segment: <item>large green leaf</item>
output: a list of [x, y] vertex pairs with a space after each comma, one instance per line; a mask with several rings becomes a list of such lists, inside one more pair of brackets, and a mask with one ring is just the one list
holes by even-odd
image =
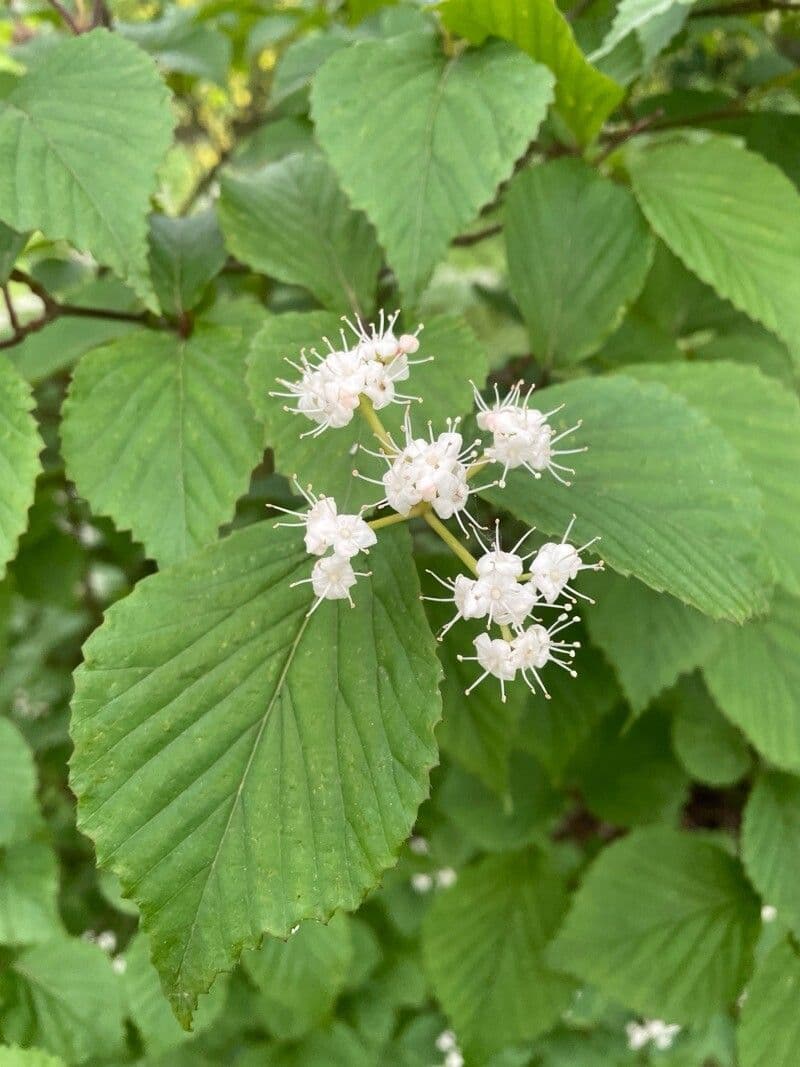
[[11, 1040], [24, 1040], [63, 1057], [69, 1063], [80, 1063], [92, 1057], [111, 1056], [123, 1049], [123, 1011], [119, 980], [113, 971], [109, 960], [97, 946], [83, 940], [61, 937], [27, 949], [15, 958], [10, 969], [25, 1007], [19, 1016], [20, 1023], [24, 1019], [24, 1035], [15, 1032], [19, 1024], [14, 1018], [4, 1017], [4, 1035]]
[[58, 868], [55, 855], [49, 845], [39, 842], [21, 842], [0, 849], [0, 945], [22, 945], [38, 943], [57, 936], [61, 929], [56, 902], [58, 886]]
[[[505, 490], [493, 489], [486, 494], [492, 502], [513, 512], [517, 517], [554, 535], [564, 530], [573, 512], [579, 515], [572, 536], [576, 545], [600, 535], [598, 548], [607, 563], [622, 574], [636, 576], [657, 591], [666, 591], [709, 615], [743, 620], [766, 602], [751, 563], [762, 518], [759, 497], [740, 459], [722, 434], [683, 400], [658, 384], [641, 384], [621, 375], [605, 378], [584, 379], [548, 389], [537, 405], [547, 409], [567, 405], [552, 424], [563, 429], [582, 418], [581, 432], [569, 438], [574, 448], [586, 444], [589, 451], [574, 457], [575, 481], [569, 491], [548, 476], [535, 480], [527, 473], [511, 472]], [[691, 442], [691, 448], [677, 448], [676, 442]]]
[[426, 919], [423, 931], [423, 956], [436, 995], [457, 1031], [460, 1043], [477, 1062], [485, 1062], [496, 1050], [534, 1038], [551, 1027], [570, 1001], [574, 989], [570, 979], [549, 969], [543, 958], [543, 949], [556, 930], [566, 906], [566, 892], [561, 878], [542, 853], [533, 850], [488, 857], [462, 872], [455, 886], [437, 897]]
[[719, 707], [745, 734], [759, 751], [778, 766], [787, 770], [800, 771], [800, 630], [798, 626], [799, 600], [779, 591], [775, 595], [769, 614], [742, 627], [727, 627], [722, 643], [704, 666], [706, 681]]
[[742, 830], [742, 859], [751, 881], [765, 902], [775, 907], [782, 922], [791, 928], [796, 936], [800, 936], [800, 901], [797, 890], [800, 873], [800, 779], [785, 773], [764, 770], [760, 775], [746, 805]]
[[336, 998], [345, 986], [353, 961], [353, 944], [348, 918], [339, 912], [327, 925], [311, 920], [302, 923], [286, 942], [276, 938], [265, 938], [260, 948], [243, 954], [243, 964], [260, 991], [258, 1003], [260, 1017], [274, 1036], [283, 1039], [297, 1039], [322, 1022], [331, 1012]]
[[[297, 474], [305, 482], [312, 482], [315, 489], [335, 496], [341, 508], [352, 509], [382, 497], [381, 488], [352, 477], [354, 467], [370, 477], [379, 477], [386, 471], [386, 464], [356, 450], [359, 443], [375, 450], [376, 442], [369, 428], [357, 413], [348, 427], [326, 431], [324, 438], [300, 437], [315, 425], [303, 417], [287, 413], [283, 408], [286, 401], [269, 395], [271, 390], [286, 391], [275, 380], [284, 377], [294, 379], [298, 375], [283, 361], [286, 357], [296, 361], [301, 349], [318, 345], [323, 352], [322, 336], [337, 337], [342, 322], [330, 312], [288, 313], [268, 319], [253, 340], [248, 360], [247, 383], [252, 405], [265, 426], [267, 443], [274, 448], [276, 467], [287, 475]], [[422, 334], [419, 357], [434, 356], [432, 362], [412, 367], [410, 380], [402, 385], [403, 391], [424, 397], [423, 403], [412, 405], [413, 424], [422, 430], [430, 419], [437, 430], [443, 430], [445, 417], [460, 415], [472, 408], [472, 393], [468, 378], [482, 383], [488, 372], [487, 356], [468, 327], [455, 317], [443, 316], [429, 319]], [[394, 405], [379, 412], [385, 426], [399, 431], [405, 407]]]
[[682, 395], [691, 405], [704, 413], [725, 435], [749, 468], [754, 483], [761, 491], [765, 519], [763, 532], [774, 577], [795, 595], [800, 595], [800, 426], [800, 402], [797, 395], [755, 368], [727, 362], [663, 364], [625, 368], [627, 372], [644, 381], [658, 381]]
[[768, 327], [793, 346], [800, 331], [800, 301], [796, 300], [800, 283], [800, 193], [782, 172], [754, 153], [719, 139], [703, 143], [664, 145], [631, 157], [629, 165], [635, 193], [654, 230], [691, 270], [744, 313]]
[[752, 761], [747, 742], [742, 733], [717, 709], [698, 673], [684, 678], [664, 698], [665, 705], [673, 711], [672, 732], [672, 744], [678, 758], [694, 780], [717, 787], [730, 786], [741, 780], [750, 768]]
[[200, 301], [209, 282], [221, 269], [227, 258], [216, 214], [212, 209], [184, 218], [172, 218], [162, 215], [152, 215], [150, 221], [150, 265], [153, 284], [161, 309], [169, 315], [179, 316], [195, 307]]
[[127, 894], [138, 902], [153, 948], [153, 959], [179, 1018], [188, 1020], [198, 993], [265, 932], [285, 937], [302, 918], [326, 919], [336, 908], [355, 908], [410, 831], [437, 755], [432, 730], [440, 715], [439, 666], [420, 604], [407, 531], [384, 531], [369, 560], [373, 576], [354, 589], [355, 609], [327, 602], [309, 617], [310, 587], [291, 584], [309, 574], [310, 562], [298, 533], [258, 523], [137, 586], [131, 596], [113, 606], [84, 649], [85, 664], [77, 671], [73, 716], [72, 786], [79, 798], [79, 825], [95, 841], [99, 863], [116, 871]]
[[552, 74], [504, 43], [496, 42], [483, 49], [450, 58], [441, 55], [436, 41], [427, 35], [409, 34], [389, 40], [363, 41], [330, 57], [316, 76], [312, 94], [312, 109], [318, 136], [355, 208], [363, 209], [374, 224], [407, 303], [413, 304], [452, 239], [474, 219], [480, 208], [490, 200], [498, 184], [510, 176], [515, 162], [537, 131], [552, 98]]
[[152, 307], [155, 303], [147, 265], [147, 215], [149, 199], [155, 187], [156, 169], [170, 142], [173, 123], [169, 95], [151, 60], [133, 44], [102, 29], [55, 43], [0, 103], [0, 218], [17, 230], [41, 229], [49, 239], [64, 238], [112, 268]]
[[670, 596], [657, 593], [639, 581], [609, 573], [583, 584], [596, 598], [596, 604], [586, 611], [586, 624], [593, 641], [605, 654], [614, 667], [623, 690], [634, 712], [639, 713], [664, 689], [673, 684], [680, 675], [705, 662], [721, 638], [721, 630], [712, 620]]
[[33, 399], [30, 388], [4, 359], [0, 364], [0, 486], [0, 579], [4, 575], [7, 562], [14, 556], [18, 539], [26, 528], [28, 508], [33, 504], [36, 478], [40, 470], [39, 453], [42, 447], [35, 420], [32, 415]]
[[608, 180], [577, 160], [565, 159], [524, 171], [511, 184], [506, 201], [505, 228], [511, 289], [527, 323], [534, 357], [543, 365], [576, 363], [598, 348], [606, 335], [617, 325], [627, 305], [638, 295], [650, 265], [653, 251], [652, 238], [630, 192]]
[[594, 61], [606, 56], [631, 33], [636, 33], [645, 53], [644, 59], [648, 61], [653, 58], [652, 51], [646, 47], [651, 43], [649, 34], [654, 24], [658, 25], [672, 8], [674, 12], [680, 12], [681, 7], [689, 7], [695, 0], [656, 0], [620, 0], [610, 29], [604, 38], [600, 47], [590, 54], [590, 58]]
[[19, 233], [0, 222], [0, 284], [4, 284], [7, 280], [18, 256], [25, 246], [29, 235], [25, 233]]
[[29, 838], [42, 823], [36, 799], [37, 777], [33, 754], [15, 725], [8, 718], [0, 717], [0, 847]]
[[17, 1047], [1, 1047], [0, 1052], [0, 1067], [65, 1067], [64, 1061], [38, 1049], [24, 1049]]
[[219, 526], [232, 517], [236, 499], [248, 489], [250, 474], [262, 455], [261, 434], [246, 394], [244, 375], [246, 344], [242, 331], [216, 327], [199, 327], [186, 342], [169, 333], [141, 332], [92, 352], [82, 359], [72, 381], [62, 424], [63, 452], [70, 476], [97, 512], [110, 515], [120, 527], [129, 528], [161, 565], [183, 558], [216, 538]]
[[759, 961], [748, 989], [748, 995], [743, 1005], [737, 1035], [741, 1067], [794, 1067], [797, 1061], [797, 1051], [800, 1046], [800, 1014], [797, 1009], [800, 992], [800, 956], [794, 944], [787, 940], [782, 940]]
[[556, 78], [556, 106], [580, 143], [587, 143], [594, 139], [604, 121], [622, 99], [622, 88], [590, 64], [578, 46], [569, 23], [553, 0], [446, 0], [441, 9], [444, 22], [452, 30], [478, 44], [491, 36], [505, 38], [551, 69]]
[[336, 176], [329, 164], [319, 154], [297, 153], [250, 173], [227, 172], [223, 175], [219, 213], [229, 248], [237, 258], [266, 274], [307, 288], [325, 305], [334, 310], [368, 314], [373, 310], [377, 280], [382, 259], [373, 228], [362, 213], [353, 210], [339, 187]]
[[571, 910], [550, 951], [549, 958], [633, 1010], [672, 1022], [701, 1023], [736, 999], [749, 970], [753, 946], [760, 925], [758, 900], [748, 885], [738, 862], [716, 845], [675, 830], [654, 827], [634, 832], [600, 852], [578, 891]]

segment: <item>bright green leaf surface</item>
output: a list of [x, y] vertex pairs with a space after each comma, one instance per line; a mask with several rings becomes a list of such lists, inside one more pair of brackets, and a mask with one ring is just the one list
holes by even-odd
[[593, 641], [605, 654], [614, 667], [623, 690], [634, 712], [639, 713], [664, 689], [673, 684], [680, 675], [693, 669], [707, 659], [722, 637], [722, 631], [712, 620], [672, 597], [655, 592], [640, 581], [622, 578], [612, 573], [604, 573], [585, 583], [597, 602], [585, 611], [586, 624]]
[[543, 365], [575, 363], [590, 354], [618, 323], [626, 307], [640, 292], [653, 255], [652, 239], [630, 191], [598, 175], [585, 164], [573, 159], [557, 161], [522, 172], [511, 184], [506, 201], [505, 228], [511, 289], [527, 323], [534, 357]]
[[36, 478], [40, 470], [39, 453], [42, 447], [35, 420], [31, 413], [33, 401], [30, 389], [5, 359], [0, 364], [0, 486], [0, 579], [5, 572], [6, 563], [15, 555], [18, 538], [26, 529], [28, 509], [33, 503]]
[[528, 1040], [549, 1029], [569, 1003], [574, 989], [569, 979], [552, 971], [543, 960], [543, 949], [556, 930], [567, 903], [563, 881], [541, 853], [531, 850], [488, 857], [462, 872], [456, 885], [438, 896], [428, 914], [423, 932], [423, 954], [435, 993], [454, 1026], [463, 1047], [480, 1063], [505, 1046]]
[[11, 970], [20, 983], [33, 1021], [33, 1030], [26, 1035], [26, 1040], [64, 1058], [69, 1063], [79, 1063], [93, 1056], [112, 1056], [121, 1049], [123, 1037], [123, 1014], [119, 980], [113, 971], [109, 960], [99, 948], [82, 940], [62, 937], [26, 950], [14, 959]]
[[319, 138], [354, 206], [363, 210], [375, 225], [407, 304], [414, 303], [451, 240], [474, 219], [501, 181], [505, 180], [537, 130], [552, 99], [553, 75], [520, 53], [499, 42], [458, 57], [445, 58], [429, 35], [411, 34], [388, 40], [365, 41], [333, 55], [317, 74], [312, 93], [312, 110]]
[[247, 398], [244, 380], [245, 338], [241, 330], [199, 327], [187, 342], [167, 333], [142, 332], [90, 353], [81, 361], [72, 383], [62, 426], [63, 450], [71, 477], [97, 513], [110, 515], [120, 527], [129, 528], [161, 565], [183, 558], [216, 538], [219, 526], [232, 517], [236, 498], [247, 490], [250, 474], [262, 455], [261, 435]]
[[674, 709], [672, 728], [672, 742], [676, 755], [693, 779], [717, 787], [730, 786], [739, 781], [749, 770], [752, 761], [746, 740], [740, 731], [722, 715], [712, 700], [698, 675], [683, 678], [664, 700], [668, 707]]
[[372, 227], [363, 214], [352, 209], [339, 187], [336, 176], [329, 164], [317, 154], [296, 153], [252, 173], [229, 172], [223, 176], [220, 206], [221, 221], [230, 251], [240, 260], [266, 274], [307, 288], [325, 305], [336, 311], [369, 314], [374, 306], [376, 284], [382, 256]]
[[22, 842], [0, 849], [0, 945], [25, 945], [45, 941], [58, 935], [61, 926], [57, 910], [58, 868], [55, 855], [49, 845], [38, 842]]
[[29, 235], [25, 233], [18, 233], [0, 221], [0, 285], [7, 281], [18, 255], [25, 246]]
[[185, 218], [172, 218], [162, 215], [152, 215], [150, 221], [150, 266], [153, 284], [161, 309], [169, 315], [178, 316], [196, 306], [202, 298], [207, 285], [222, 268], [226, 255], [216, 215], [211, 209]]
[[339, 912], [327, 925], [312, 920], [301, 923], [298, 930], [285, 941], [275, 938], [266, 938], [259, 949], [245, 954], [242, 959], [245, 968], [258, 987], [260, 1015], [270, 1032], [281, 1039], [298, 1039], [321, 1023], [330, 1013], [337, 997], [344, 987], [353, 961], [353, 944], [348, 917]]
[[624, 1005], [648, 1017], [683, 1023], [699, 1023], [733, 1002], [740, 991], [751, 964], [753, 945], [760, 926], [758, 901], [748, 884], [738, 863], [715, 845], [666, 827], [639, 830], [607, 847], [593, 864], [576, 895], [573, 906], [548, 956], [554, 964], [565, 967]]
[[794, 945], [787, 940], [782, 940], [758, 963], [743, 1006], [738, 1031], [738, 1045], [741, 1067], [794, 1067], [797, 1061], [797, 1050], [800, 1045], [800, 1013], [796, 1010], [800, 993], [800, 957]]
[[549, 0], [446, 0], [442, 8], [444, 23], [453, 30], [479, 45], [489, 36], [505, 38], [552, 70], [556, 78], [556, 106], [580, 143], [587, 143], [594, 139], [600, 127], [622, 98], [622, 88], [590, 64], [576, 42], [570, 25], [556, 4]]
[[[537, 401], [545, 411], [565, 403], [566, 408], [551, 421], [555, 427], [566, 428], [582, 418], [582, 430], [569, 438], [568, 448], [588, 444], [588, 452], [571, 457], [576, 473], [569, 491], [547, 474], [537, 481], [526, 472], [511, 472], [506, 490], [493, 489], [484, 495], [523, 520], [552, 534], [563, 533], [574, 511], [578, 517], [571, 539], [577, 546], [597, 535], [603, 537], [596, 549], [617, 572], [639, 578], [655, 590], [668, 592], [713, 617], [746, 618], [765, 601], [748, 557], [754, 556], [761, 517], [759, 497], [738, 457], [721, 432], [674, 394], [657, 384], [641, 384], [622, 376], [577, 381], [548, 389]], [[676, 448], [676, 442], [691, 441], [691, 448]]]
[[[356, 450], [359, 443], [376, 450], [376, 441], [364, 420], [356, 413], [348, 427], [326, 431], [322, 438], [300, 437], [316, 426], [304, 417], [285, 412], [286, 399], [269, 396], [270, 391], [286, 392], [285, 387], [276, 383], [278, 377], [296, 381], [297, 373], [283, 361], [285, 357], [296, 361], [302, 348], [318, 347], [325, 352], [322, 336], [337, 337], [342, 324], [336, 315], [324, 312], [299, 313], [290, 313], [268, 319], [253, 341], [248, 359], [247, 384], [252, 406], [265, 425], [266, 441], [274, 450], [277, 469], [288, 476], [297, 473], [303, 483], [311, 482], [316, 490], [335, 496], [341, 510], [352, 509], [383, 497], [382, 488], [354, 478], [352, 472], [356, 467], [364, 474], [378, 478], [385, 474], [386, 464]], [[423, 432], [429, 419], [437, 430], [444, 430], [444, 419], [469, 411], [473, 403], [469, 377], [482, 384], [488, 371], [487, 357], [468, 327], [454, 317], [442, 316], [426, 320], [418, 359], [433, 355], [433, 362], [412, 367], [410, 380], [406, 383], [409, 393], [424, 397], [423, 403], [411, 405], [413, 423]], [[395, 404], [379, 413], [386, 427], [398, 432], [405, 407]]]
[[658, 381], [680, 394], [694, 407], [701, 411], [723, 432], [749, 469], [754, 483], [761, 491], [765, 518], [763, 533], [775, 578], [791, 592], [800, 596], [800, 424], [800, 402], [797, 395], [753, 368], [727, 362], [701, 363], [686, 363], [625, 368], [627, 372], [644, 381]]
[[16, 1047], [2, 1047], [0, 1051], [0, 1067], [65, 1067], [64, 1061], [38, 1049], [24, 1049]]
[[0, 847], [29, 838], [41, 823], [36, 798], [37, 774], [32, 753], [15, 725], [3, 716], [0, 720]]
[[704, 667], [706, 682], [719, 707], [745, 734], [759, 751], [778, 766], [788, 770], [800, 771], [800, 630], [798, 626], [799, 600], [777, 591], [769, 614], [742, 627], [727, 627], [723, 641]]
[[631, 158], [630, 168], [634, 191], [652, 227], [684, 264], [743, 312], [766, 326], [792, 345], [800, 332], [800, 301], [796, 298], [800, 283], [800, 193], [782, 172], [751, 151], [736, 148], [729, 142], [712, 140], [703, 144], [682, 144], [661, 146]]
[[142, 582], [128, 598], [111, 608], [104, 624], [84, 647], [85, 664], [77, 672], [73, 716], [72, 786], [79, 797], [80, 827], [95, 840], [100, 863], [111, 867], [140, 906], [162, 981], [180, 1018], [188, 1020], [197, 994], [265, 932], [285, 937], [302, 918], [326, 919], [336, 908], [355, 908], [409, 833], [437, 756], [432, 729], [440, 714], [438, 662], [422, 611], [406, 531], [384, 531], [369, 557], [373, 578], [358, 583], [355, 609], [327, 602], [309, 618], [310, 586], [290, 587], [311, 570], [298, 534], [261, 523], [233, 535], [181, 565]]
[[48, 238], [64, 238], [112, 268], [148, 303], [154, 303], [147, 265], [147, 215], [149, 197], [154, 190], [156, 170], [169, 144], [173, 123], [168, 93], [151, 60], [134, 45], [103, 30], [58, 41], [0, 103], [0, 218], [17, 230], [41, 229]]
[[764, 770], [759, 777], [746, 805], [742, 833], [742, 854], [744, 865], [753, 884], [761, 895], [764, 902], [775, 907], [782, 922], [789, 926], [796, 936], [800, 936], [800, 900], [796, 891], [800, 874], [800, 780], [785, 773]]

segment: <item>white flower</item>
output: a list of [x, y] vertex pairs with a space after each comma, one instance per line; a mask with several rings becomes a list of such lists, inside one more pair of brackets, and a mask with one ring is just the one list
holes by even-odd
[[437, 871], [436, 876], [436, 883], [438, 887], [444, 889], [450, 888], [457, 882], [457, 873], [455, 869], [451, 867], [446, 867]]
[[498, 679], [500, 683], [502, 702], [506, 701], [505, 682], [514, 679], [518, 670], [514, 656], [514, 650], [511, 642], [501, 638], [492, 639], [490, 633], [480, 633], [473, 642], [476, 652], [476, 657], [457, 656], [459, 661], [477, 661], [483, 672], [465, 691], [466, 696], [490, 674]]
[[447, 1052], [457, 1048], [455, 1033], [449, 1029], [442, 1032], [437, 1038], [435, 1044], [438, 1051], [443, 1052]]
[[459, 1050], [454, 1049], [446, 1053], [443, 1067], [464, 1067], [464, 1060], [463, 1056]]
[[574, 649], [580, 647], [579, 642], [566, 642], [554, 640], [555, 636], [579, 619], [575, 616], [571, 618], [563, 612], [549, 628], [537, 623], [517, 635], [511, 642], [512, 652], [511, 659], [516, 669], [520, 671], [529, 688], [535, 694], [537, 685], [548, 700], [550, 696], [538, 672], [548, 663], [552, 662], [568, 672], [571, 676], [576, 677], [576, 673], [570, 664], [575, 654]]
[[547, 470], [559, 481], [566, 485], [570, 484], [558, 471], [574, 475], [574, 470], [556, 462], [554, 457], [582, 452], [585, 448], [555, 450], [553, 446], [580, 427], [580, 422], [557, 435], [547, 421], [549, 417], [559, 411], [561, 406], [545, 413], [527, 406], [535, 386], [531, 385], [522, 398], [523, 381], [519, 381], [502, 400], [495, 384], [495, 404], [488, 406], [473, 381], [472, 386], [478, 410], [477, 423], [481, 429], [493, 433], [493, 444], [484, 451], [488, 460], [502, 464], [503, 470], [499, 483], [503, 488], [508, 470], [523, 467], [536, 477], [540, 477], [542, 471]]
[[632, 1021], [625, 1026], [628, 1042], [628, 1047], [633, 1051], [641, 1050], [648, 1044], [652, 1042], [656, 1049], [660, 1051], [667, 1051], [672, 1045], [675, 1038], [682, 1029], [679, 1024], [668, 1024], [661, 1020], [646, 1020], [641, 1023]]
[[421, 872], [417, 872], [411, 876], [411, 885], [413, 890], [418, 893], [423, 894], [428, 892], [432, 889], [434, 884], [433, 877], [429, 874]]
[[269, 505], [275, 510], [294, 517], [299, 521], [291, 523], [286, 522], [276, 523], [276, 526], [305, 527], [304, 539], [306, 548], [310, 554], [320, 556], [330, 549], [338, 556], [349, 559], [362, 551], [366, 551], [378, 541], [375, 533], [359, 514], [338, 514], [336, 502], [333, 498], [324, 496], [316, 497], [310, 487], [303, 488], [295, 477], [294, 484], [309, 505], [308, 511], [302, 512], [290, 510], [276, 505]]
[[765, 924], [772, 923], [777, 917], [777, 910], [775, 906], [768, 904], [764, 904], [761, 909], [761, 919]]
[[355, 572], [349, 559], [338, 555], [334, 554], [318, 559], [313, 566], [310, 578], [302, 579], [291, 583], [291, 588], [310, 582], [317, 599], [307, 614], [310, 615], [317, 609], [323, 600], [337, 600], [346, 599], [351, 607], [355, 606], [349, 591], [356, 583], [358, 577], [369, 577], [371, 572]]
[[548, 542], [541, 547], [532, 562], [530, 567], [531, 579], [548, 604], [553, 604], [562, 593], [566, 593], [571, 601], [579, 598], [592, 602], [591, 598], [574, 590], [569, 584], [583, 569], [598, 570], [604, 569], [602, 561], [592, 564], [583, 563], [580, 554], [600, 539], [596, 537], [577, 549], [566, 540], [570, 533], [575, 520], [573, 516], [560, 542], [556, 543]]
[[426, 838], [419, 835], [413, 835], [409, 840], [409, 848], [411, 852], [417, 855], [428, 855], [430, 848], [429, 843]]

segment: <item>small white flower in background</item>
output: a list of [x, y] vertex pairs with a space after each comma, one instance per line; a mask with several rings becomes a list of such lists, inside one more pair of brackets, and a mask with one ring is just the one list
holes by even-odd
[[473, 381], [472, 385], [478, 411], [477, 422], [481, 429], [493, 434], [493, 444], [484, 452], [487, 459], [504, 465], [499, 484], [503, 488], [508, 470], [523, 467], [536, 478], [546, 469], [562, 484], [570, 485], [558, 471], [573, 475], [575, 470], [556, 462], [554, 457], [579, 453], [587, 450], [582, 448], [556, 450], [552, 447], [581, 426], [580, 422], [556, 435], [546, 419], [561, 410], [563, 405], [545, 413], [527, 406], [535, 386], [531, 385], [523, 399], [522, 390], [524, 383], [520, 380], [502, 400], [495, 384], [495, 404], [487, 405]]
[[458, 1049], [454, 1049], [446, 1053], [443, 1067], [464, 1067], [464, 1057]]
[[429, 843], [426, 838], [418, 835], [413, 835], [409, 840], [409, 848], [411, 852], [417, 855], [428, 855], [430, 848]]
[[121, 955], [112, 959], [111, 964], [113, 972], [118, 975], [124, 975], [127, 969], [127, 960]]
[[445, 1055], [442, 1067], [463, 1067], [464, 1063], [464, 1059], [457, 1044], [456, 1036], [452, 1030], [445, 1030], [438, 1037], [435, 1043], [437, 1050]]
[[668, 1050], [674, 1042], [675, 1037], [679, 1034], [682, 1028], [677, 1024], [668, 1024], [661, 1020], [646, 1020], [640, 1023], [633, 1020], [625, 1026], [628, 1042], [628, 1047], [633, 1051], [638, 1051], [652, 1043], [657, 1050], [662, 1051]]
[[578, 598], [594, 603], [591, 598], [573, 589], [569, 584], [583, 570], [602, 570], [604, 566], [602, 561], [592, 564], [583, 563], [580, 554], [598, 541], [597, 536], [578, 548], [566, 542], [576, 518], [574, 514], [559, 544], [550, 542], [541, 546], [530, 566], [531, 579], [548, 604], [552, 604], [564, 593], [573, 601]]
[[102, 951], [109, 955], [115, 952], [117, 945], [117, 938], [113, 931], [106, 930], [99, 933], [96, 938], [96, 943]]
[[451, 867], [447, 867], [441, 869], [436, 872], [436, 884], [439, 888], [446, 889], [450, 888], [457, 882], [457, 873], [455, 869]]
[[433, 877], [429, 874], [422, 872], [417, 872], [411, 876], [411, 885], [413, 890], [418, 893], [423, 894], [430, 892], [432, 890], [434, 883]]
[[764, 904], [761, 909], [761, 921], [767, 924], [774, 922], [777, 917], [777, 910], [775, 906], [768, 904]]

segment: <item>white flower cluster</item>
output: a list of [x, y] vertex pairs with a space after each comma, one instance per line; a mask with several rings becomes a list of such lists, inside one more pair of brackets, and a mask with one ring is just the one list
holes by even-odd
[[442, 1067], [463, 1067], [465, 1061], [458, 1045], [455, 1033], [451, 1030], [444, 1030], [437, 1038], [435, 1044], [438, 1051], [445, 1056]]
[[[356, 583], [358, 577], [369, 577], [371, 572], [355, 572], [351, 561], [358, 553], [367, 551], [377, 540], [376, 534], [360, 515], [338, 513], [335, 501], [330, 497], [314, 495], [310, 488], [304, 489], [296, 478], [295, 486], [309, 505], [307, 512], [299, 512], [272, 505], [273, 509], [295, 517], [298, 521], [291, 523], [278, 523], [277, 526], [303, 527], [305, 531], [304, 541], [308, 553], [321, 557], [314, 564], [310, 578], [292, 583], [292, 587], [310, 582], [317, 599], [309, 614], [315, 610], [323, 599], [346, 599], [353, 606], [350, 590]], [[330, 555], [323, 555], [330, 549]]]
[[640, 1023], [633, 1020], [625, 1026], [629, 1048], [633, 1051], [638, 1051], [652, 1043], [655, 1048], [660, 1051], [665, 1051], [671, 1048], [675, 1038], [680, 1032], [682, 1028], [677, 1024], [668, 1024], [661, 1020], [646, 1020]]
[[394, 402], [407, 403], [417, 398], [399, 394], [395, 384], [409, 378], [409, 366], [426, 360], [410, 361], [408, 357], [418, 351], [420, 326], [414, 334], [403, 334], [398, 339], [393, 332], [399, 311], [386, 319], [382, 311], [378, 327], [373, 324], [368, 332], [359, 318], [356, 325], [344, 319], [356, 338], [351, 342], [341, 330], [341, 348], [335, 348], [328, 338], [322, 338], [329, 351], [322, 356], [315, 348], [301, 351], [300, 362], [285, 360], [301, 377], [296, 381], [277, 379], [287, 392], [271, 392], [272, 396], [292, 399], [296, 407], [286, 406], [285, 411], [306, 416], [318, 425], [302, 436], [317, 436], [329, 428], [341, 428], [350, 423], [363, 395], [369, 398], [375, 409], [379, 410]]
[[[578, 618], [568, 616], [578, 597], [588, 600], [571, 585], [581, 570], [602, 568], [602, 563], [583, 563], [582, 555], [598, 538], [576, 548], [569, 540], [574, 516], [560, 542], [549, 542], [523, 556], [519, 552], [530, 531], [508, 552], [501, 549], [498, 531], [492, 549], [481, 540], [479, 523], [466, 509], [474, 493], [493, 486], [504, 486], [509, 470], [522, 468], [538, 479], [545, 470], [565, 486], [574, 471], [556, 460], [586, 449], [555, 447], [580, 426], [580, 422], [557, 434], [548, 421], [561, 407], [543, 412], [530, 405], [533, 389], [518, 381], [502, 399], [496, 386], [492, 404], [485, 401], [473, 382], [478, 427], [493, 438], [481, 453], [481, 439], [465, 445], [458, 418], [447, 420], [445, 431], [436, 435], [430, 422], [427, 436], [415, 437], [407, 405], [400, 445], [383, 427], [374, 412], [395, 401], [408, 405], [413, 398], [396, 393], [395, 383], [408, 379], [410, 364], [428, 361], [408, 359], [419, 350], [418, 333], [395, 335], [399, 311], [386, 318], [382, 312], [377, 326], [344, 320], [355, 337], [349, 341], [342, 329], [340, 349], [324, 338], [329, 351], [321, 357], [315, 349], [301, 352], [300, 363], [288, 362], [301, 375], [297, 381], [280, 380], [289, 392], [272, 394], [296, 401], [288, 410], [303, 415], [315, 423], [311, 436], [348, 424], [359, 406], [375, 432], [381, 451], [360, 448], [387, 465], [381, 479], [369, 477], [354, 469], [353, 474], [381, 487], [384, 495], [373, 507], [390, 507], [400, 518], [420, 514], [475, 573], [447, 581], [434, 575], [447, 591], [447, 597], [425, 598], [453, 603], [457, 612], [440, 633], [440, 640], [459, 619], [486, 620], [488, 626], [501, 626], [502, 637], [495, 637], [488, 630], [474, 638], [475, 656], [458, 658], [477, 662], [482, 672], [466, 693], [489, 675], [497, 678], [505, 701], [505, 684], [520, 675], [531, 690], [549, 696], [538, 672], [551, 661], [574, 676], [571, 663], [579, 643], [560, 640], [559, 635]], [[303, 491], [309, 510], [290, 513], [305, 530], [306, 550], [318, 557], [310, 577], [294, 584], [310, 582], [317, 598], [312, 611], [325, 599], [346, 599], [352, 604], [350, 590], [365, 573], [353, 571], [352, 558], [376, 542], [375, 530], [360, 515], [339, 515], [334, 499], [315, 496], [309, 488]], [[454, 518], [467, 538], [473, 533], [484, 551], [476, 561], [438, 521]], [[470, 480], [480, 470], [495, 463], [503, 466], [499, 479], [476, 488]], [[536, 612], [551, 607], [561, 612], [548, 627]], [[395, 519], [378, 520], [378, 526]]]

